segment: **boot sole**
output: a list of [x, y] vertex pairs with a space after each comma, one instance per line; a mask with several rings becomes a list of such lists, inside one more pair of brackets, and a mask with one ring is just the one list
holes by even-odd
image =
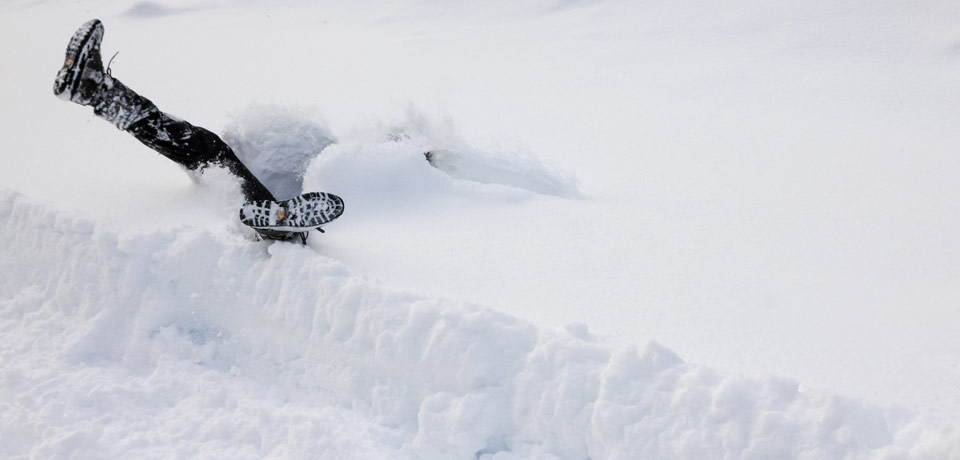
[[344, 207], [343, 201], [339, 196], [321, 192], [310, 192], [286, 201], [257, 201], [245, 204], [240, 210], [240, 218], [242, 223], [258, 230], [269, 230], [283, 232], [306, 232], [319, 227], [337, 218], [343, 213]]
[[85, 62], [91, 50], [97, 48], [102, 39], [104, 29], [101, 21], [94, 19], [84, 24], [75, 32], [67, 46], [64, 63], [58, 74], [54, 83], [54, 94], [61, 99], [70, 100], [74, 93], [83, 71]]

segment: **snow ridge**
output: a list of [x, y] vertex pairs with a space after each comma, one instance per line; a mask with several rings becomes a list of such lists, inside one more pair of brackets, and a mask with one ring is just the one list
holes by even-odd
[[803, 390], [793, 381], [726, 376], [685, 362], [659, 344], [615, 350], [577, 324], [560, 331], [544, 331], [513, 317], [477, 306], [397, 292], [358, 276], [312, 247], [278, 243], [252, 244], [239, 234], [187, 228], [139, 235], [121, 235], [88, 220], [65, 214], [9, 190], [0, 192], [0, 219], [6, 237], [0, 245], [0, 362], [0, 438], [17, 440], [0, 448], [4, 458], [60, 458], [76, 454], [86, 458], [282, 458], [567, 459], [690, 458], [956, 458], [960, 453], [960, 437], [954, 426], [945, 426], [899, 411]]

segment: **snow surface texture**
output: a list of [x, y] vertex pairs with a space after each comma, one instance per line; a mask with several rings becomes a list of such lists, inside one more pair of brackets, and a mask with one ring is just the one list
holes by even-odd
[[[866, 458], [956, 459], [960, 403], [960, 206], [960, 129], [960, 1], [719, 2], [502, 0], [451, 2], [232, 1], [190, 0], [61, 2], [16, 0], [0, 3], [0, 110], [0, 224], [5, 231], [0, 247], [0, 458], [226, 457], [329, 458], [615, 458], [654, 448], [649, 458]], [[241, 197], [236, 181], [217, 168], [206, 171], [197, 186], [167, 160], [80, 107], [54, 98], [49, 89], [71, 32], [93, 16], [106, 21], [105, 49], [114, 75], [170, 113], [225, 135], [274, 187], [335, 192], [346, 200], [346, 214], [303, 248], [258, 242], [236, 219]]]
[[61, 213], [12, 191], [0, 192], [0, 220], [6, 237], [0, 245], [0, 325], [4, 339], [0, 344], [0, 430], [5, 440], [0, 450], [3, 458], [332, 458], [512, 459], [907, 458], [956, 458], [960, 453], [960, 433], [954, 425], [935, 425], [904, 412], [805, 390], [794, 381], [721, 375], [705, 367], [687, 364], [659, 344], [618, 349], [592, 336], [585, 325], [572, 325], [561, 331], [545, 331], [517, 318], [473, 305], [398, 292], [363, 278], [312, 248], [293, 244], [257, 244], [191, 227], [124, 238], [94, 222]]

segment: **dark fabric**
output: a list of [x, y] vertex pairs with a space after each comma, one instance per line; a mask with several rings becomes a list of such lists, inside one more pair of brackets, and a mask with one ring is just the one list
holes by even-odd
[[116, 79], [108, 77], [100, 100], [94, 104], [94, 110], [97, 115], [133, 135], [145, 145], [191, 170], [199, 170], [211, 165], [223, 166], [240, 179], [243, 193], [247, 201], [276, 200], [272, 194], [249, 170], [239, 159], [228, 145], [217, 135], [203, 128], [178, 119], [160, 111], [151, 101], [128, 88]]
[[211, 165], [223, 166], [240, 179], [243, 192], [247, 201], [276, 200], [271, 193], [249, 170], [237, 157], [230, 147], [218, 136], [208, 130], [174, 118], [156, 109], [138, 121], [132, 124], [127, 130], [145, 145], [191, 170], [201, 169]]

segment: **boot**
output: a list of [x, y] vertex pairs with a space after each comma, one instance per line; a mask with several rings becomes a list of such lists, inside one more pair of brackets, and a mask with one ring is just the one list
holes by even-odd
[[100, 51], [104, 30], [101, 20], [93, 19], [82, 25], [75, 33], [68, 44], [64, 64], [58, 73], [54, 83], [54, 94], [62, 99], [93, 107], [96, 115], [110, 122], [120, 129], [125, 131], [136, 122], [145, 118], [158, 110], [152, 102], [134, 92], [112, 76], [109, 72], [104, 70]]
[[75, 33], [68, 44], [64, 64], [58, 73], [54, 85], [54, 94], [62, 99], [71, 101], [83, 105], [92, 105], [96, 100], [99, 94], [99, 87], [104, 79], [104, 71], [100, 51], [100, 45], [104, 31], [102, 23], [96, 18], [82, 25]]

